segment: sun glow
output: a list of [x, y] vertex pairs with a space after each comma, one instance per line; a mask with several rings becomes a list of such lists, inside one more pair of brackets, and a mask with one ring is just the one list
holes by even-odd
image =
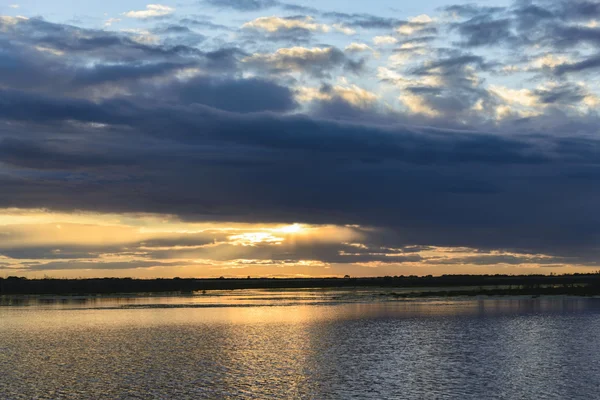
[[303, 232], [304, 228], [301, 224], [294, 223], [294, 224], [286, 226], [276, 229], [277, 232], [291, 234]]
[[245, 247], [250, 246], [265, 245], [278, 245], [282, 244], [284, 240], [283, 238], [274, 236], [269, 233], [263, 232], [254, 232], [252, 233], [247, 233], [236, 235], [229, 236], [229, 239], [233, 245], [240, 245]]

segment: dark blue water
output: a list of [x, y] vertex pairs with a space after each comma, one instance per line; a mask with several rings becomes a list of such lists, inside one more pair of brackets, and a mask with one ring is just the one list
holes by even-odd
[[600, 300], [562, 298], [407, 301], [356, 301], [349, 295], [341, 302], [339, 294], [311, 291], [256, 291], [207, 297], [137, 298], [49, 301], [28, 300], [0, 307], [0, 399], [225, 399], [230, 398], [323, 399], [600, 399]]

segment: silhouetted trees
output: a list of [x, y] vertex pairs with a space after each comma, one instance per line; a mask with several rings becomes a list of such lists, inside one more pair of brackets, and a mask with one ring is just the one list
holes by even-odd
[[288, 279], [258, 278], [228, 279], [221, 277], [217, 279], [188, 279], [184, 278], [160, 279], [107, 278], [95, 279], [29, 279], [13, 276], [6, 278], [0, 278], [0, 295], [19, 294], [91, 294], [181, 292], [185, 293], [208, 290], [256, 289], [265, 288], [332, 288], [355, 287], [387, 287], [408, 288], [412, 287], [449, 288], [461, 286], [478, 288], [479, 291], [487, 291], [489, 287], [497, 287], [493, 290], [528, 293], [579, 294], [600, 294], [600, 274], [587, 274], [555, 275], [554, 276], [538, 275], [515, 276], [509, 275], [446, 275], [435, 277], [429, 275], [424, 277], [412, 276], [391, 276], [367, 278], [355, 278], [347, 275], [343, 278], [310, 278]]

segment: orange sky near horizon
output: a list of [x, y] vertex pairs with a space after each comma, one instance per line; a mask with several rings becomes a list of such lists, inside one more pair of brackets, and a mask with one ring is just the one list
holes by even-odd
[[10, 276], [70, 278], [83, 277], [189, 278], [232, 277], [302, 277], [416, 275], [469, 274], [535, 274], [591, 272], [594, 266], [564, 264], [564, 260], [550, 255], [517, 253], [500, 250], [488, 250], [460, 247], [443, 247], [424, 244], [408, 244], [393, 246], [376, 242], [379, 229], [373, 227], [295, 224], [258, 224], [215, 222], [188, 222], [169, 215], [143, 214], [106, 214], [79, 212], [66, 213], [44, 210], [0, 209], [0, 276]]

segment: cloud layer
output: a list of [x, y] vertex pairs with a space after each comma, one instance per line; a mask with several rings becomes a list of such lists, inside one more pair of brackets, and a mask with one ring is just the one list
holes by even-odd
[[[206, 0], [204, 6], [247, 14], [268, 10], [268, 14], [224, 25], [198, 15], [181, 18], [173, 8], [156, 4], [124, 13], [121, 17], [143, 20], [145, 29], [106, 30], [49, 22], [44, 19], [6, 16], [0, 19], [0, 210], [50, 210], [66, 215], [84, 210], [95, 215], [137, 214], [166, 215], [186, 224], [215, 223], [210, 235], [135, 238], [95, 247], [78, 241], [35, 244], [35, 232], [6, 223], [5, 237], [26, 239], [33, 245], [19, 248], [11, 238], [0, 247], [0, 267], [35, 271], [92, 268], [101, 253], [105, 268], [124, 269], [193, 265], [198, 260], [221, 267], [281, 264], [304, 271], [334, 265], [407, 268], [434, 266], [438, 272], [468, 265], [496, 266], [497, 271], [514, 265], [593, 268], [598, 258], [600, 177], [597, 107], [600, 93], [593, 73], [599, 67], [600, 8], [596, 2], [519, 2], [508, 7], [448, 6], [433, 15], [398, 18], [315, 10], [276, 1], [245, 2]], [[330, 244], [246, 226], [233, 236], [217, 231], [232, 223], [285, 226], [300, 222], [317, 230], [334, 227], [348, 235]]]

